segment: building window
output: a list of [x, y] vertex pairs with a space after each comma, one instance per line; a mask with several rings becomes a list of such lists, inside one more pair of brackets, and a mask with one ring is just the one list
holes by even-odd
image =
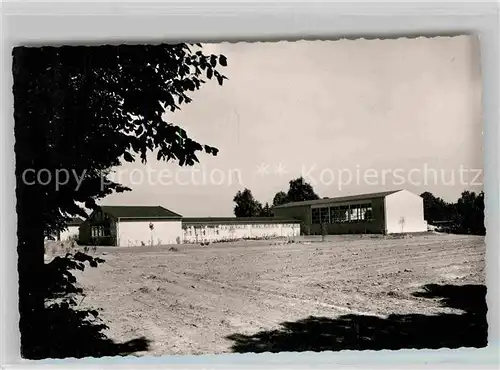
[[358, 204], [356, 205], [351, 205], [351, 221], [370, 221], [372, 218], [372, 211], [371, 204]]
[[363, 221], [371, 221], [372, 219], [372, 209], [371, 204], [356, 204], [350, 206], [350, 221], [354, 222]]
[[330, 212], [331, 214], [331, 222], [334, 223], [341, 223], [348, 222], [349, 220], [349, 207], [347, 206], [335, 206], [337, 207], [332, 207]]
[[367, 221], [371, 221], [373, 219], [373, 215], [372, 208], [371, 204], [365, 204], [363, 208], [363, 220]]
[[312, 208], [312, 224], [321, 224], [322, 222], [329, 223], [344, 223], [349, 222], [372, 221], [372, 206], [369, 202], [365, 204], [357, 204], [338, 206], [319, 208]]
[[320, 209], [318, 208], [313, 208], [312, 211], [312, 224], [320, 224], [320, 217], [321, 219], [320, 213]]
[[330, 223], [330, 215], [329, 208], [327, 207], [323, 208], [321, 208], [320, 211], [321, 223]]
[[330, 210], [327, 206], [322, 208], [313, 208], [312, 211], [312, 224], [330, 223]]
[[341, 207], [342, 211], [342, 221], [340, 222], [348, 222], [350, 221], [349, 214], [349, 206], [343, 206]]
[[330, 221], [331, 223], [335, 223], [336, 217], [336, 212], [338, 211], [338, 207], [330, 207]]
[[349, 218], [351, 222], [355, 222], [360, 220], [360, 210], [359, 205], [351, 205], [350, 207]]

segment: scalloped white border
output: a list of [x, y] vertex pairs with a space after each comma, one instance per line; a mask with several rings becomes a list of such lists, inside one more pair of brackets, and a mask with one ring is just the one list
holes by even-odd
[[[357, 1], [345, 2], [264, 2], [242, 3], [225, 1], [192, 3], [188, 1], [177, 3], [161, 1], [126, 3], [120, 1], [98, 2], [94, 1], [84, 2], [69, 1], [35, 2], [10, 1], [2, 3], [2, 64], [0, 80], [2, 84], [1, 106], [2, 120], [0, 137], [1, 147], [1, 196], [0, 267], [1, 279], [0, 302], [0, 364], [11, 364], [18, 368], [44, 365], [51, 367], [100, 367], [117, 363], [132, 368], [145, 364], [158, 368], [231, 368], [245, 366], [283, 367], [331, 367], [335, 366], [402, 367], [413, 365], [443, 367], [475, 367], [498, 364], [499, 338], [498, 271], [500, 231], [498, 166], [499, 162], [498, 97], [498, 14], [496, 2], [483, 3], [469, 2], [442, 3], [430, 2], [407, 2], [361, 3]], [[487, 267], [489, 340], [488, 349], [371, 351], [312, 352], [271, 354], [234, 354], [193, 356], [129, 357], [118, 358], [49, 360], [36, 362], [21, 361], [19, 357], [19, 344], [17, 301], [17, 274], [14, 162], [13, 109], [11, 63], [11, 47], [21, 44], [77, 44], [157, 43], [165, 41], [253, 41], [306, 40], [354, 38], [376, 39], [381, 38], [451, 36], [466, 33], [479, 34], [482, 55], [485, 174]]]

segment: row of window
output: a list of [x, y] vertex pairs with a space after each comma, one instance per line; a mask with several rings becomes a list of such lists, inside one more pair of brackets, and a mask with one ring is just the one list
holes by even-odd
[[[299, 225], [297, 224], [237, 224], [233, 225], [222, 225], [214, 227], [206, 226], [204, 227], [210, 228], [214, 228], [222, 230], [248, 229], [251, 228], [255, 229], [270, 228], [280, 227], [281, 226], [287, 228], [299, 227]], [[192, 227], [187, 227], [184, 229], [189, 229], [194, 228]], [[194, 227], [197, 229], [201, 228], [203, 227]]]
[[[234, 232], [235, 229], [256, 228], [254, 229], [271, 228], [278, 226], [275, 224], [255, 224], [253, 225], [221, 225], [220, 227], [216, 228], [189, 227], [184, 230], [186, 235], [190, 236], [197, 235], [207, 235], [207, 231], [214, 229], [215, 235], [219, 235], [219, 230], [229, 230], [229, 232]], [[283, 224], [283, 227], [295, 228], [293, 227], [299, 228], [299, 224]]]
[[110, 229], [103, 226], [92, 226], [91, 229], [91, 235], [93, 238], [98, 237], [103, 237], [110, 236]]
[[[185, 234], [188, 236], [204, 235], [203, 236], [207, 235], [207, 230], [199, 230], [193, 231], [193, 229], [189, 229], [185, 231]], [[219, 235], [219, 230], [217, 229], [215, 229], [215, 235]]]
[[364, 204], [356, 204], [350, 205], [315, 208], [312, 209], [312, 224], [333, 223], [340, 223], [364, 221], [371, 221], [373, 216], [371, 204], [368, 203]]
[[[230, 232], [239, 229], [256, 228], [254, 229], [271, 228], [277, 227], [277, 224], [261, 224], [243, 225], [222, 225], [214, 229], [217, 236], [220, 230], [229, 230]], [[91, 226], [91, 236], [95, 238], [96, 237], [103, 237], [110, 236], [110, 229], [103, 226]], [[203, 235], [207, 234], [206, 233], [205, 229], [199, 228], [187, 227], [186, 231], [189, 235], [193, 235], [193, 230], [196, 230]], [[293, 224], [283, 224], [283, 227], [287, 227], [291, 228], [300, 226]]]

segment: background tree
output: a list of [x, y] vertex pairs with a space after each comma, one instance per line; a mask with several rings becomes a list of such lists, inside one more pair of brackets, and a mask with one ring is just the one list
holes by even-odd
[[294, 202], [321, 199], [314, 191], [313, 187], [303, 179], [303, 176], [298, 178], [290, 181], [289, 184], [289, 189], [287, 194], [287, 198], [289, 202]]
[[486, 231], [484, 223], [484, 192], [477, 193], [464, 190], [456, 203], [449, 203], [429, 192], [425, 192], [420, 195], [424, 201], [424, 216], [425, 220], [431, 223], [435, 221], [452, 221], [452, 232], [463, 234], [469, 234], [484, 235]]
[[249, 189], [246, 188], [242, 191], [238, 191], [233, 200], [236, 204], [234, 209], [234, 213], [236, 217], [259, 217], [262, 213], [262, 207], [261, 203], [256, 200]]
[[273, 199], [273, 206], [279, 206], [291, 202], [293, 202], [319, 199], [319, 197], [314, 191], [313, 187], [302, 178], [304, 177], [300, 177], [289, 181], [289, 188], [287, 192], [281, 191], [276, 193]]
[[[221, 86], [226, 78], [216, 68], [227, 65], [224, 55], [204, 55], [200, 45], [177, 44], [148, 46], [136, 45], [83, 47], [18, 47], [13, 50], [13, 60], [16, 175], [16, 189], [18, 224], [18, 255], [21, 355], [29, 357], [28, 349], [38, 344], [27, 341], [26, 333], [38, 329], [44, 305], [46, 282], [44, 278], [44, 234], [62, 229], [72, 216], [86, 216], [84, 208], [96, 209], [96, 201], [114, 192], [131, 190], [109, 179], [110, 170], [124, 161], [133, 162], [136, 154], [146, 164], [147, 153], [155, 152], [157, 160], [176, 161], [182, 166], [199, 162], [196, 154], [199, 150], [216, 156], [218, 149], [193, 141], [183, 129], [165, 120], [167, 112], [175, 112], [181, 105], [192, 101], [188, 94], [200, 88], [206, 79], [215, 79]], [[52, 175], [46, 186], [35, 180], [41, 169]], [[80, 185], [75, 176], [60, 178], [56, 176], [58, 170], [65, 170], [83, 180]], [[57, 180], [65, 182], [57, 188]]]
[[461, 233], [481, 235], [485, 235], [486, 232], [484, 222], [484, 191], [477, 194], [475, 192], [463, 191], [457, 202], [456, 207], [457, 214], [456, 219], [456, 223], [457, 231]]
[[425, 192], [420, 195], [423, 199], [424, 207], [424, 219], [429, 222], [440, 221], [448, 221], [452, 219], [454, 213], [454, 209], [453, 204], [448, 203], [441, 198], [435, 196], [429, 192]]
[[266, 202], [265, 206], [262, 209], [260, 216], [265, 217], [272, 217], [273, 215], [270, 207], [268, 203]]
[[288, 200], [287, 193], [286, 193], [283, 191], [278, 191], [280, 192], [276, 193], [273, 199], [273, 206], [277, 206], [288, 203], [289, 202]]

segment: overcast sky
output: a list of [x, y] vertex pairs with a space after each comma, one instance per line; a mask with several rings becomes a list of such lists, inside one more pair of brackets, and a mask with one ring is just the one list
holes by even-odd
[[449, 201], [455, 201], [463, 189], [482, 190], [482, 177], [475, 176], [483, 167], [481, 105], [481, 84], [479, 46], [476, 38], [458, 37], [380, 40], [303, 41], [299, 42], [212, 44], [203, 46], [206, 53], [225, 54], [229, 65], [222, 70], [228, 79], [222, 88], [212, 81], [190, 96], [195, 100], [177, 113], [165, 115], [165, 119], [184, 127], [194, 140], [217, 147], [221, 152], [215, 157], [202, 153], [194, 173], [180, 172], [177, 164], [157, 162], [153, 155], [147, 166], [137, 163], [123, 165], [118, 173], [123, 183], [132, 187], [133, 191], [108, 197], [101, 203], [119, 205], [161, 205], [185, 216], [231, 216], [234, 206], [232, 199], [237, 191], [247, 186], [259, 201], [271, 203], [275, 192], [287, 189], [289, 180], [303, 175], [312, 184], [319, 195], [329, 197], [402, 188], [418, 193], [429, 191]]

